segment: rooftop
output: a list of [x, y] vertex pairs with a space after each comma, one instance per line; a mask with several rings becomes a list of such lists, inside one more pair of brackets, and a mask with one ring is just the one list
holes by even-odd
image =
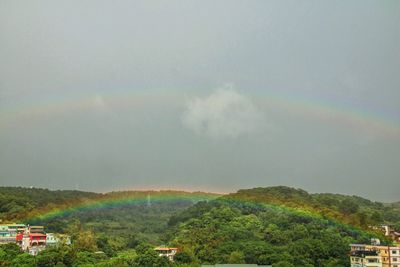
[[36, 233], [32, 233], [30, 234], [29, 235], [29, 236], [34, 237], [46, 237], [46, 234]]
[[153, 248], [155, 249], [153, 250], [162, 251], [177, 250], [177, 248], [170, 247], [172, 248], [168, 247], [155, 247], [157, 248]]

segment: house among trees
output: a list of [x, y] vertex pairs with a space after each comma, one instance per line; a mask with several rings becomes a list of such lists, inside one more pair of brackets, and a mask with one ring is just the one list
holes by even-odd
[[176, 254], [178, 250], [178, 248], [162, 247], [157, 247], [153, 249], [159, 254], [160, 258], [161, 256], [166, 257], [171, 261], [173, 261], [174, 257]]
[[47, 234], [44, 230], [44, 226], [33, 226], [21, 224], [4, 224], [0, 226], [0, 244], [14, 243], [18, 245], [22, 250], [27, 252], [32, 255], [37, 255], [41, 251], [45, 249], [49, 245], [56, 245], [62, 241], [66, 244], [71, 244], [69, 237], [64, 235], [56, 235], [52, 233]]
[[393, 225], [381, 225], [382, 229], [385, 235], [389, 237], [397, 243], [400, 243], [400, 233], [395, 231]]
[[53, 246], [57, 245], [61, 243], [68, 245], [71, 245], [71, 241], [69, 236], [68, 235], [52, 233], [46, 233], [46, 245], [49, 246]]

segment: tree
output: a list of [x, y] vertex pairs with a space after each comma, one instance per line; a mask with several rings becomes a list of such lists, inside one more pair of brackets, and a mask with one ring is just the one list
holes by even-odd
[[74, 261], [73, 265], [75, 266], [88, 265], [92, 265], [97, 264], [99, 260], [98, 259], [95, 254], [87, 251], [82, 251], [77, 253], [76, 258]]
[[107, 237], [103, 236], [102, 236], [98, 238], [97, 237], [96, 244], [98, 248], [99, 249], [104, 252], [107, 256], [111, 257], [115, 255], [115, 252], [109, 242], [109, 240]]
[[34, 256], [27, 254], [29, 253], [24, 253], [16, 256], [15, 259], [12, 260], [12, 266], [15, 267], [27, 267], [36, 266], [36, 259]]
[[190, 263], [192, 262], [192, 258], [191, 257], [187, 252], [183, 251], [182, 252], [178, 252], [174, 257], [174, 262], [178, 263], [179, 264], [185, 264]]
[[74, 244], [75, 249], [78, 251], [87, 251], [94, 252], [94, 251], [98, 250], [96, 243], [96, 240], [94, 235], [93, 232], [89, 231], [81, 231], [78, 236]]
[[271, 266], [274, 267], [294, 267], [296, 266], [291, 263], [286, 261], [281, 261], [277, 263], [275, 263]]
[[140, 252], [137, 257], [134, 259], [133, 266], [142, 267], [151, 267], [155, 266], [159, 267], [168, 266], [169, 264], [169, 260], [165, 257], [161, 257], [151, 248], [150, 248], [142, 252], [141, 254]]
[[245, 254], [244, 256], [243, 252], [238, 251], [234, 251], [229, 255], [228, 262], [228, 263], [233, 264], [241, 264], [245, 263]]
[[37, 258], [37, 267], [51, 267], [55, 266], [58, 262], [62, 262], [62, 258], [61, 254], [51, 250], [47, 251], [45, 250], [41, 252], [36, 256]]
[[359, 209], [359, 205], [353, 200], [349, 198], [345, 198], [347, 199], [342, 200], [340, 204], [339, 205], [339, 210], [345, 214], [349, 215], [350, 214], [356, 213]]
[[364, 211], [360, 211], [362, 212], [358, 212], [357, 215], [359, 222], [360, 225], [362, 226], [366, 226], [368, 222], [368, 214]]
[[400, 232], [400, 222], [398, 222], [398, 223], [394, 225], [394, 229], [399, 232]]
[[0, 246], [0, 266], [7, 266], [11, 265], [11, 263], [15, 258], [23, 253], [18, 246], [14, 243], [9, 243]]

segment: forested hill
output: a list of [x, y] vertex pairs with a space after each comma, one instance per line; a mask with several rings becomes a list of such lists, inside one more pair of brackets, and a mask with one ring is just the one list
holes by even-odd
[[399, 203], [387, 203], [375, 202], [358, 196], [354, 196], [326, 193], [310, 194], [304, 190], [281, 186], [275, 187], [246, 189], [224, 196], [225, 199], [236, 199], [252, 201], [260, 203], [265, 203], [281, 205], [288, 207], [297, 208], [319, 214], [325, 217], [330, 218], [337, 219], [343, 222], [364, 227], [372, 224], [389, 223], [394, 224], [400, 221]]
[[[151, 202], [153, 198], [156, 200], [168, 202], [171, 206], [171, 201], [184, 207], [190, 206], [198, 201], [213, 199], [221, 195], [211, 193], [175, 191], [166, 190], [160, 191], [123, 191], [104, 193], [97, 193], [72, 190], [57, 190], [53, 191], [48, 189], [15, 187], [0, 187], [0, 220], [5, 222], [10, 221], [26, 221], [31, 218], [56, 211], [68, 210], [73, 211], [77, 207], [83, 207], [93, 205], [97, 205], [97, 211], [102, 209], [111, 207], [116, 209], [125, 208], [128, 206], [136, 206], [141, 203], [146, 201], [149, 196]], [[77, 209], [77, 214], [82, 215], [82, 212]], [[83, 210], [86, 212], [90, 211], [90, 208]], [[67, 213], [73, 217], [76, 214]], [[179, 210], [183, 209], [180, 206]]]
[[[261, 265], [286, 266], [322, 266], [326, 267], [349, 266], [348, 252], [350, 243], [368, 243], [372, 237], [380, 237], [384, 245], [391, 242], [380, 233], [371, 231], [367, 226], [385, 223], [394, 224], [400, 231], [400, 222], [399, 203], [378, 203], [360, 197], [335, 194], [310, 194], [304, 190], [280, 186], [264, 188], [244, 189], [228, 195], [220, 195], [197, 192], [193, 193], [177, 191], [131, 191], [113, 192], [104, 194], [76, 191], [53, 191], [45, 189], [10, 187], [0, 187], [0, 218], [4, 222], [8, 221], [34, 223], [45, 226], [46, 230], [50, 232], [66, 233], [71, 236], [73, 244], [69, 249], [70, 257], [69, 263], [62, 261], [69, 267], [71, 262], [90, 263], [92, 267], [103, 262], [107, 266], [114, 266], [117, 261], [125, 266], [145, 266], [143, 262], [159, 260], [152, 247], [162, 244], [178, 247], [181, 252], [174, 263], [167, 263], [159, 266], [198, 266], [209, 263], [256, 263]], [[38, 256], [38, 261], [60, 256], [65, 252], [61, 249], [56, 252], [47, 249]], [[97, 249], [105, 252], [104, 258], [95, 258]]]
[[[347, 223], [360, 226], [365, 226], [371, 224], [388, 223], [395, 224], [400, 221], [400, 202], [392, 203], [386, 203], [374, 202], [361, 197], [327, 193], [311, 194], [303, 190], [282, 186], [272, 187], [248, 189], [242, 189], [235, 193], [225, 195], [220, 199], [235, 199], [280, 205], [287, 207], [298, 208], [316, 213], [329, 218], [334, 218]], [[11, 220], [19, 220], [55, 209], [66, 208], [89, 202], [102, 201], [109, 199], [144, 197], [149, 194], [157, 195], [168, 194], [170, 195], [191, 197], [200, 196], [199, 200], [217, 198], [218, 194], [195, 193], [191, 193], [180, 191], [125, 191], [105, 193], [105, 194], [72, 190], [57, 190], [53, 191], [48, 189], [15, 187], [0, 187], [0, 219], [4, 221]], [[190, 216], [187, 214], [181, 214], [181, 216]]]
[[70, 203], [82, 202], [89, 199], [94, 199], [102, 195], [101, 194], [90, 192], [86, 192], [74, 190], [59, 190], [53, 191], [48, 189], [36, 188], [12, 187], [0, 187], [0, 219], [3, 220], [24, 219], [31, 212], [37, 211], [38, 212], [44, 209], [49, 209], [53, 207], [61, 206]]
[[[310, 194], [302, 189], [298, 189], [282, 186], [274, 187], [246, 189], [220, 197], [216, 202], [226, 202], [232, 200], [239, 202], [246, 201], [256, 203], [260, 203], [296, 209], [317, 214], [324, 218], [337, 220], [337, 221], [360, 227], [366, 227], [369, 225], [376, 225], [384, 223], [395, 224], [400, 231], [400, 202], [392, 203], [384, 203], [371, 201], [362, 197], [328, 193]], [[199, 214], [204, 208], [201, 204], [171, 218], [169, 223], [172, 225]]]
[[303, 190], [284, 187], [271, 187], [240, 190], [236, 193], [223, 196], [213, 201], [199, 203], [170, 219], [169, 224], [171, 230], [168, 234], [171, 245], [179, 246], [195, 261], [203, 263], [256, 263], [261, 265], [286, 266], [349, 266], [348, 252], [350, 243], [369, 243], [372, 237], [379, 237], [383, 243], [390, 244], [390, 240], [384, 238], [380, 232], [373, 232], [367, 227], [368, 223], [375, 225], [383, 222], [400, 223], [399, 214], [395, 212], [392, 206], [374, 202], [359, 197], [330, 194], [310, 194]]

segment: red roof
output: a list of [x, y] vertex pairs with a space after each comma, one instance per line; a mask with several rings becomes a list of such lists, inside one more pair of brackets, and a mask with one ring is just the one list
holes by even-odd
[[32, 233], [28, 236], [33, 237], [46, 237], [46, 234], [36, 233]]

